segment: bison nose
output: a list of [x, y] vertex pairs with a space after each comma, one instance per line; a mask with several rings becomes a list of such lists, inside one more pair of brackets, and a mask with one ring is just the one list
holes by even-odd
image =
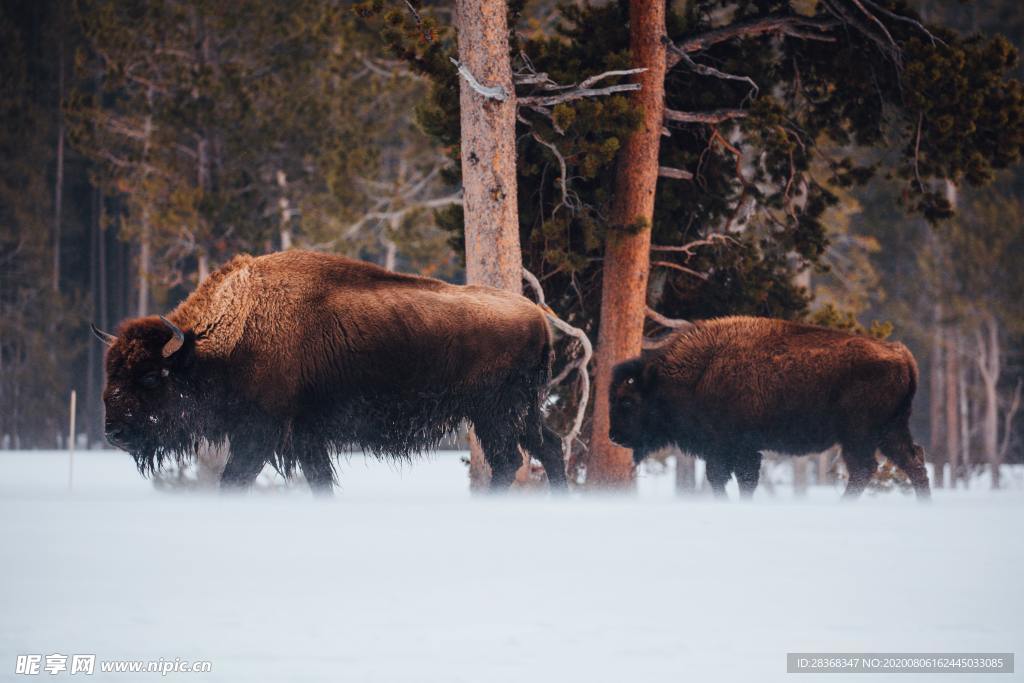
[[124, 425], [117, 423], [107, 422], [105, 426], [105, 435], [107, 439], [111, 444], [118, 445], [120, 439], [125, 431]]

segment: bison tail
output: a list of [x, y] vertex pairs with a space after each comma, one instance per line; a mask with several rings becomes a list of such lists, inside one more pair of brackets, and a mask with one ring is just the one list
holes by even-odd
[[902, 355], [907, 374], [906, 379], [906, 390], [894, 414], [894, 420], [902, 421], [909, 418], [916, 393], [919, 379], [919, 370], [914, 356], [906, 346], [899, 344], [898, 347]]

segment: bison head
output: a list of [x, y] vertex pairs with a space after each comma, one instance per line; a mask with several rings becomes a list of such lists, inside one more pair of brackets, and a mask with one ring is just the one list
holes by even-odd
[[106, 385], [103, 392], [106, 437], [111, 444], [129, 452], [142, 472], [152, 471], [166, 454], [186, 450], [195, 432], [195, 414], [196, 390], [189, 378], [195, 355], [195, 335], [183, 331], [163, 317], [147, 317], [123, 323], [116, 337], [92, 328], [98, 337], [110, 346], [106, 358]]
[[609, 437], [617, 444], [632, 449], [634, 462], [639, 463], [651, 452], [667, 444], [667, 439], [661, 437], [664, 425], [659, 423], [656, 406], [651, 397], [651, 391], [654, 387], [655, 379], [650, 367], [642, 358], [636, 358], [615, 366], [610, 389], [610, 422]]

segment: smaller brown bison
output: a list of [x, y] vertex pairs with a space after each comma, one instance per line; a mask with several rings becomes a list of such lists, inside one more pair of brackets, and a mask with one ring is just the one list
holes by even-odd
[[821, 452], [839, 443], [850, 477], [844, 496], [854, 499], [864, 490], [876, 468], [876, 448], [907, 474], [921, 500], [930, 496], [922, 448], [914, 443], [908, 425], [918, 377], [916, 362], [905, 346], [815, 326], [765, 318], [733, 317], [705, 321], [675, 335], [661, 347], [615, 367], [611, 388], [610, 438], [633, 451], [637, 464], [651, 451], [672, 444], [705, 460], [708, 481], [716, 495], [722, 496], [728, 479], [735, 474], [742, 495], [749, 498], [757, 487], [763, 449], [793, 455]]

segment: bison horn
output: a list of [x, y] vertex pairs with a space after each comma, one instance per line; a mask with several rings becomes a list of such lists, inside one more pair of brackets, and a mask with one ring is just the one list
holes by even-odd
[[91, 323], [90, 326], [92, 332], [97, 338], [107, 346], [112, 346], [117, 340], [116, 336], [112, 335], [101, 330]]
[[159, 316], [161, 321], [172, 331], [173, 335], [171, 339], [165, 344], [162, 350], [162, 356], [165, 358], [169, 357], [181, 349], [184, 344], [185, 336], [182, 330], [163, 316]]

